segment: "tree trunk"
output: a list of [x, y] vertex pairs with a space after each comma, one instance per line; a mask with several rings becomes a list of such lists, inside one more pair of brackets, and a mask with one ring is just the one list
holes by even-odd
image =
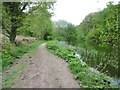
[[9, 38], [11, 43], [15, 43], [16, 33], [16, 31], [17, 27], [13, 25], [12, 25], [11, 29], [10, 38]]
[[10, 7], [11, 19], [11, 28], [10, 37], [9, 38], [11, 43], [15, 43], [16, 33], [17, 27], [17, 23], [18, 19], [17, 21], [18, 16], [17, 11], [20, 11], [18, 9], [19, 3], [13, 2], [10, 3]]

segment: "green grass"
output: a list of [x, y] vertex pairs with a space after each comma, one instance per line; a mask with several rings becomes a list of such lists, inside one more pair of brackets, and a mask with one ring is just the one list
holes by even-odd
[[[27, 61], [22, 62], [21, 64], [17, 64], [19, 65], [15, 68], [10, 66], [13, 64], [9, 63], [8, 63], [4, 64], [6, 65], [6, 66], [3, 67], [3, 72], [4, 74], [6, 70], [9, 70], [10, 72], [10, 74], [7, 74], [4, 76], [3, 77], [2, 81], [3, 79], [2, 86], [4, 88], [11, 88], [14, 84], [15, 83], [17, 78], [19, 78], [21, 74], [24, 70], [27, 65]], [[36, 42], [35, 42], [27, 46], [14, 47], [15, 54], [16, 52], [17, 54], [13, 56], [10, 56], [11, 54], [9, 56], [9, 53], [7, 53], [8, 56], [12, 57], [12, 60], [9, 60], [13, 62], [12, 63], [14, 63], [16, 58], [17, 57], [21, 58], [25, 53], [29, 56], [33, 55], [36, 51], [38, 46], [46, 41], [38, 41]], [[7, 59], [2, 59], [5, 60]], [[7, 66], [6, 64], [8, 64]]]
[[100, 73], [99, 71], [99, 73], [91, 71], [89, 66], [84, 62], [83, 61], [82, 59], [78, 59], [73, 53], [74, 53], [74, 48], [65, 47], [60, 45], [59, 45], [57, 41], [50, 41], [52, 42], [48, 42], [46, 46], [47, 47], [49, 51], [58, 56], [62, 58], [67, 62], [68, 62], [69, 66], [70, 69], [73, 74], [74, 74], [75, 78], [76, 79], [80, 81], [80, 86], [84, 88], [102, 88], [100, 89], [107, 88], [118, 88], [118, 87], [117, 83], [113, 82], [113, 79], [105, 74], [104, 73]]
[[2, 84], [2, 88], [9, 88], [13, 85], [14, 85], [16, 78], [18, 78], [22, 72], [23, 72], [25, 67], [27, 64], [28, 63], [24, 62], [23, 63], [18, 66], [19, 67], [12, 69], [14, 68], [10, 69], [10, 74], [5, 75], [3, 78]]
[[36, 47], [41, 44], [45, 42], [46, 41], [39, 41], [35, 42], [29, 45], [25, 45], [21, 44], [18, 46], [16, 46], [12, 44], [5, 44], [2, 51], [2, 67], [3, 71], [9, 68], [15, 61], [17, 59], [21, 58], [22, 55], [29, 52]]

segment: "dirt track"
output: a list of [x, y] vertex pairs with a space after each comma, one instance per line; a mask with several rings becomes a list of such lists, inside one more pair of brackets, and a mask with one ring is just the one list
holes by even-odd
[[67, 63], [63, 60], [49, 53], [45, 47], [45, 44], [43, 44], [39, 46], [37, 51], [34, 55], [30, 57], [29, 62], [30, 62], [29, 65], [28, 65], [26, 70], [20, 79], [13, 87], [14, 88], [79, 88], [79, 85], [76, 80], [74, 80], [73, 76], [70, 72], [67, 66]]

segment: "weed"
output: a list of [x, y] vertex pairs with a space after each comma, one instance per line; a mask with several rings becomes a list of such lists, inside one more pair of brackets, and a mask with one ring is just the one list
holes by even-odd
[[107, 88], [118, 88], [118, 87], [117, 83], [113, 82], [113, 79], [105, 74], [104, 73], [96, 72], [91, 71], [89, 66], [84, 62], [80, 59], [74, 56], [76, 55], [72, 54], [74, 53], [74, 49], [67, 47], [66, 47], [59, 45], [57, 41], [52, 41], [48, 43], [47, 43], [46, 47], [47, 47], [49, 51], [58, 56], [64, 59], [66, 60], [64, 61], [67, 61], [69, 65], [69, 67], [71, 71], [75, 76], [75, 79], [79, 80], [80, 82], [81, 80], [81, 86], [85, 88], [102, 88], [100, 89]]

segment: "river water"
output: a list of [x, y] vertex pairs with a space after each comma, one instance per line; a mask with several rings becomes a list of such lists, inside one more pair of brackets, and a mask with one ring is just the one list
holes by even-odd
[[[113, 81], [118, 82], [119, 86], [120, 84], [120, 78], [116, 77], [118, 76], [118, 69], [113, 68], [109, 66], [107, 66], [103, 69], [104, 66], [100, 66], [98, 69], [98, 62], [97, 64], [95, 60], [85, 60], [81, 55], [79, 51], [75, 51], [74, 53], [77, 58], [78, 56], [78, 58], [83, 60], [83, 62], [87, 63], [91, 68], [92, 66], [92, 70], [96, 70], [97, 68], [97, 70], [103, 72], [109, 76], [115, 78], [115, 80]], [[64, 42], [60, 42], [60, 44], [64, 46], [68, 46], [68, 44], [67, 43], [63, 41]], [[102, 70], [103, 71], [101, 71], [101, 70]]]
[[[114, 76], [117, 76], [118, 73], [118, 70], [112, 68], [111, 67], [106, 67], [106, 68], [104, 68], [102, 72], [106, 73], [108, 76], [114, 77], [114, 81], [115, 83], [118, 83], [119, 87], [120, 87], [120, 78]], [[95, 64], [93, 64], [95, 62], [91, 60], [92, 61], [86, 62], [91, 68], [90, 68], [91, 70], [99, 73], [99, 72], [102, 68], [99, 68], [98, 70], [96, 68], [93, 68], [95, 66]], [[79, 59], [81, 59], [81, 55], [77, 51], [75, 52], [75, 56], [78, 57]], [[106, 73], [107, 70], [108, 72]], [[100, 70], [98, 71], [98, 70]], [[83, 60], [82, 60], [83, 61]]]
[[[76, 50], [75, 52], [75, 55], [79, 58], [80, 58], [85, 62], [91, 67], [96, 68], [100, 71], [103, 72], [109, 76], [114, 77], [118, 77], [118, 69], [112, 68], [112, 67], [108, 65], [104, 66], [106, 65], [100, 65], [100, 63], [95, 61], [96, 60], [89, 59], [91, 60], [85, 60], [85, 58], [81, 57], [80, 52], [79, 54]], [[107, 62], [106, 61], [106, 63], [107, 63]]]

